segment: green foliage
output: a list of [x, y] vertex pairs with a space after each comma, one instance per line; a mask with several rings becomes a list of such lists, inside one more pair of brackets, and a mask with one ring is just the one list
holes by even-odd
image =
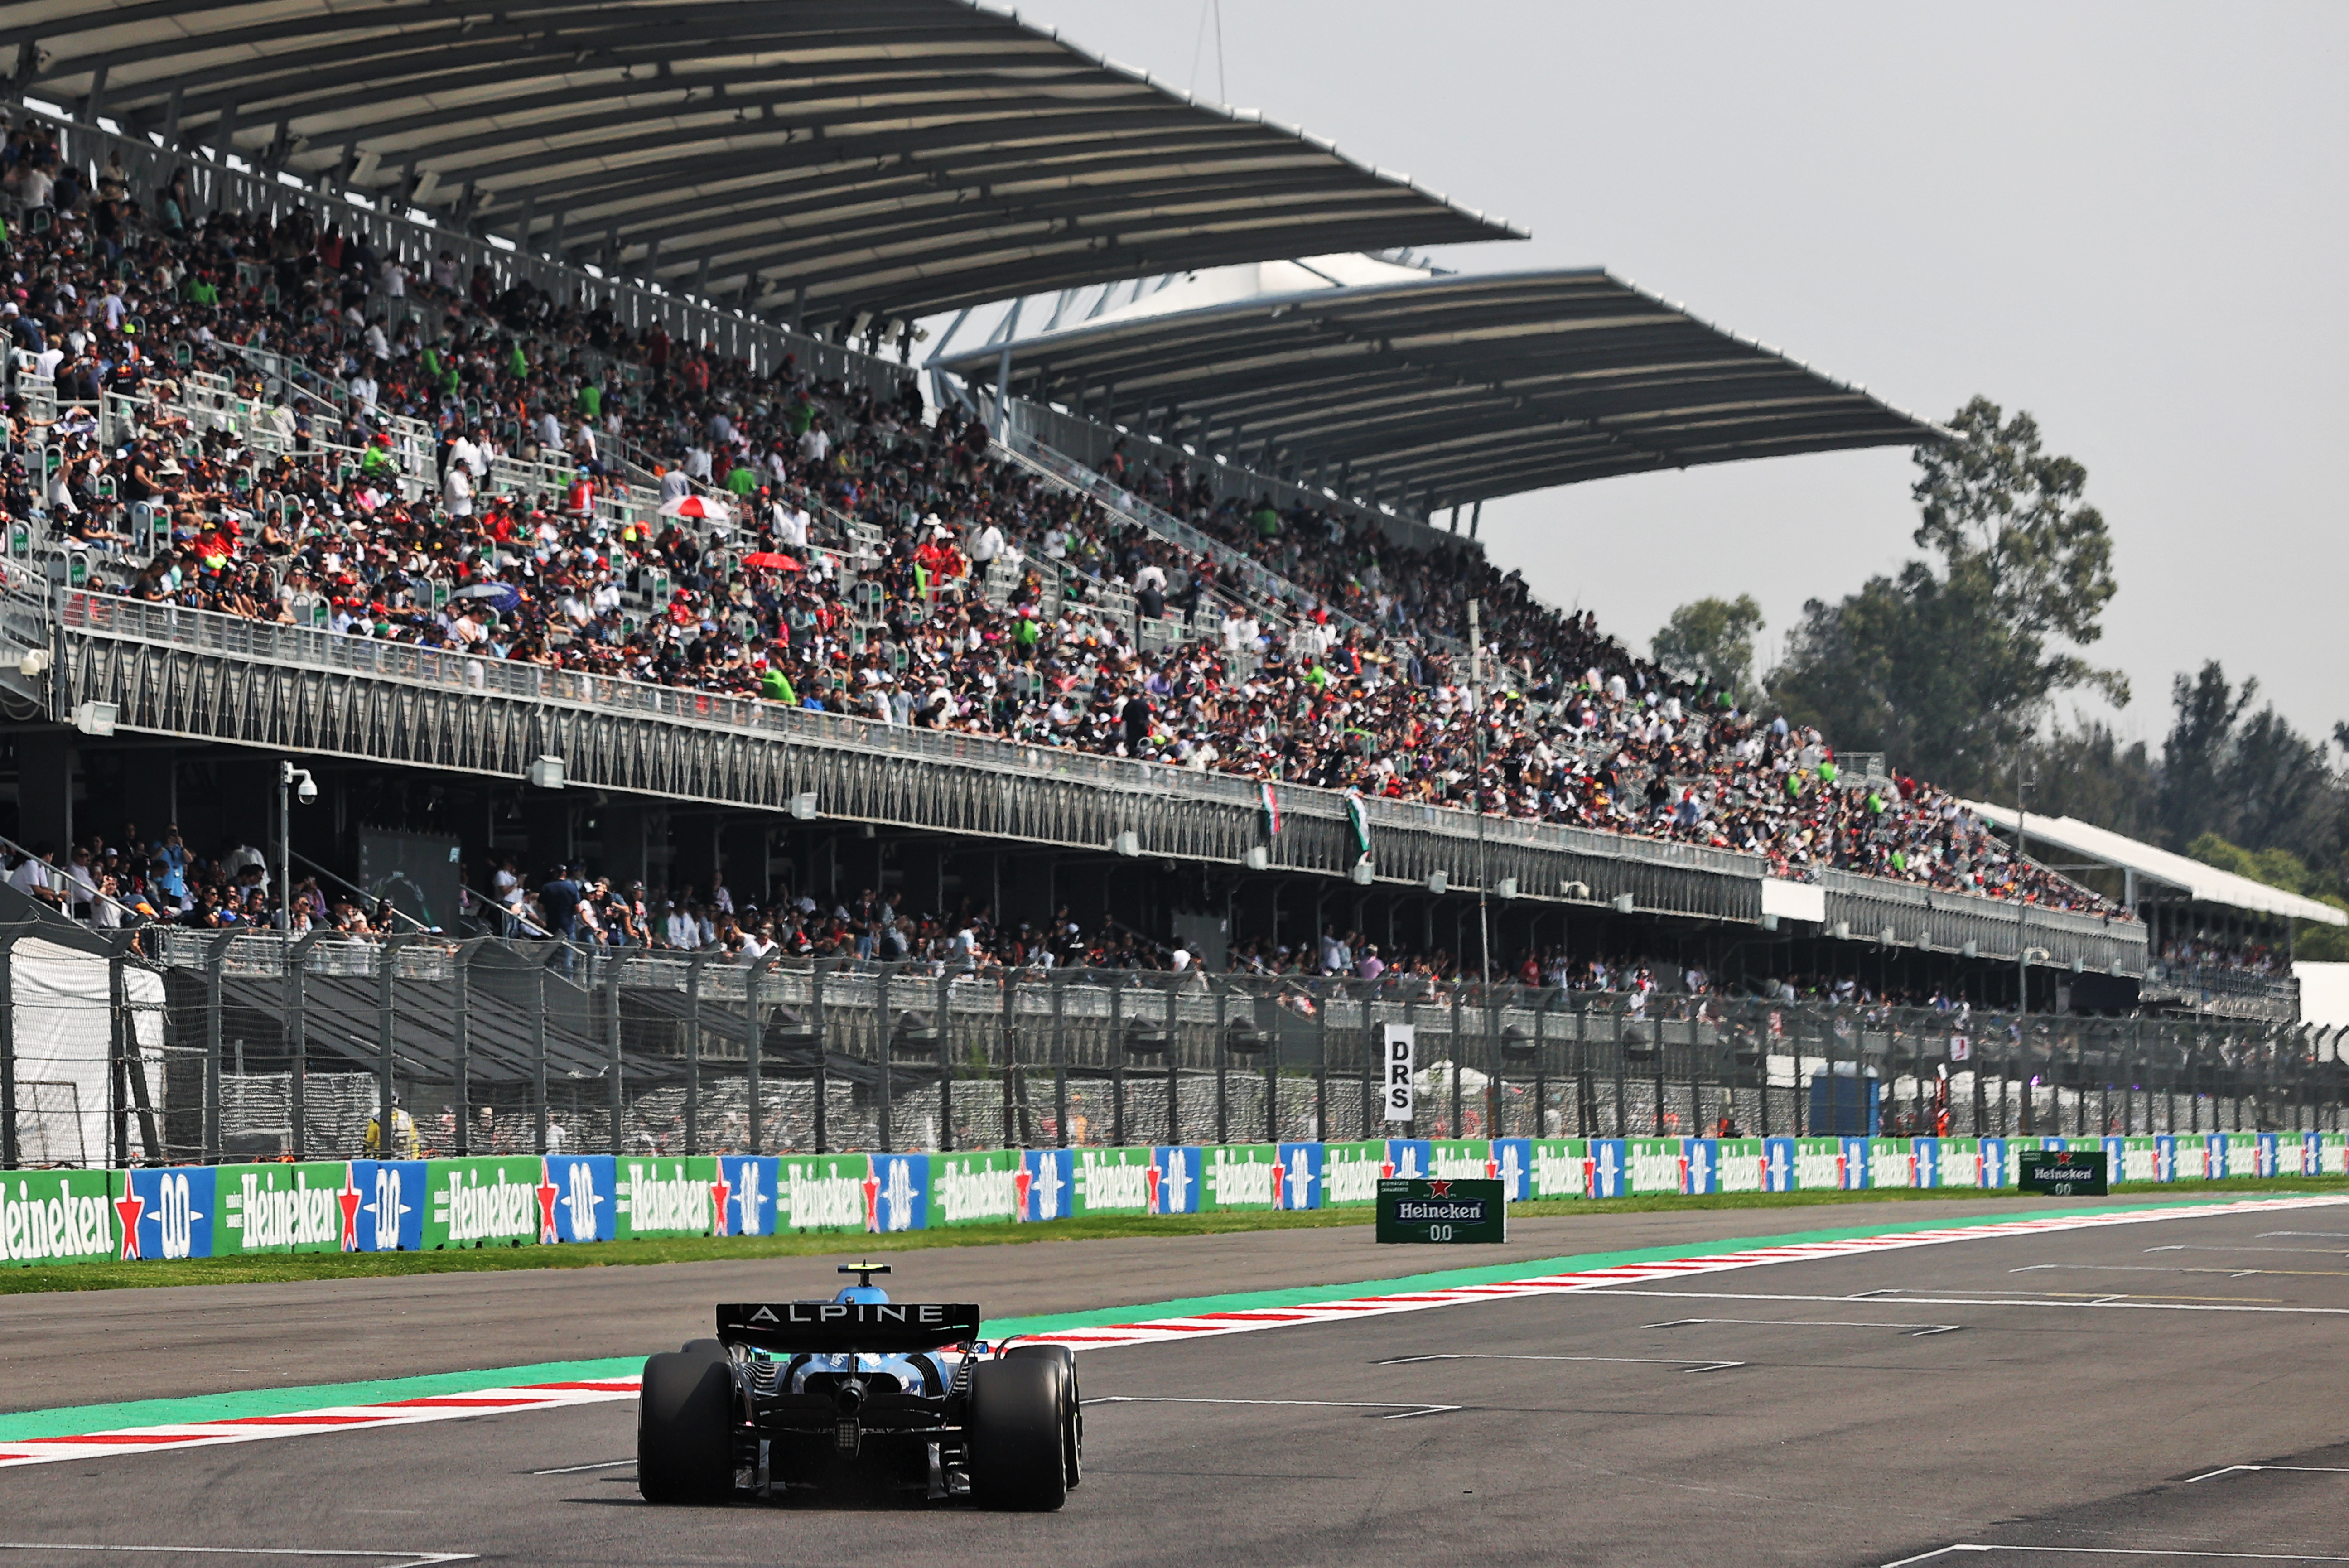
[[2124, 744], [2107, 723], [2085, 719], [2032, 744], [2031, 754], [2037, 779], [2029, 795], [2033, 811], [2090, 822], [2133, 837], [2150, 840], [2157, 835], [2160, 786], [2159, 768], [2144, 742]]
[[1657, 664], [1680, 676], [1699, 681], [1709, 693], [1726, 693], [1742, 701], [1753, 689], [1753, 636], [1764, 626], [1760, 605], [1749, 595], [1740, 595], [1733, 602], [1708, 597], [1677, 607], [1652, 639], [1651, 651]]
[[2327, 769], [2323, 744], [2300, 736], [2270, 703], [2252, 712], [2259, 690], [2254, 678], [2233, 689], [2218, 660], [2206, 662], [2193, 679], [2179, 674], [2172, 688], [2175, 716], [2164, 750], [2158, 818], [2167, 843], [2189, 846], [2209, 835], [2256, 849], [2284, 849], [2307, 865], [2338, 867], [2348, 800]]
[[[2204, 833], [2188, 845], [2187, 853], [2193, 859], [2256, 881], [2328, 904], [2349, 914], [2349, 901], [2337, 891], [2339, 877], [2309, 867], [2299, 856], [2281, 847], [2247, 849], [2214, 833]], [[2294, 954], [2297, 959], [2328, 962], [2349, 961], [2349, 929], [2303, 920], [2295, 926]]]
[[1955, 440], [1920, 449], [1914, 494], [1922, 516], [1914, 542], [1937, 553], [1940, 562], [1910, 561], [1894, 576], [1877, 576], [1838, 604], [1811, 600], [1767, 691], [1792, 720], [1814, 723], [1843, 748], [1885, 751], [1909, 769], [1962, 793], [1991, 788], [2055, 694], [2085, 686], [2125, 704], [2127, 684], [2117, 672], [2095, 669], [2061, 645], [2085, 646], [2101, 636], [2100, 613], [2116, 590], [2109, 535], [2100, 514], [2081, 500], [2086, 471], [2071, 459], [2044, 452], [2035, 421], [2025, 412], [2006, 420], [1997, 406], [1978, 396], [1949, 421]]

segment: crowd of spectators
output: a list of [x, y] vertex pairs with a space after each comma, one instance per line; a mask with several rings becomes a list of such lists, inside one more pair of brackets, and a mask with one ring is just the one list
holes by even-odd
[[[1899, 773], [1852, 777], [1824, 737], [1679, 680], [1453, 543], [1400, 544], [1386, 524], [1343, 510], [1216, 503], [1178, 472], [1116, 474], [1290, 581], [1279, 602], [1073, 488], [1007, 459], [980, 425], [947, 409], [931, 417], [911, 380], [890, 392], [817, 379], [787, 358], [767, 371], [617, 321], [609, 307], [440, 260], [419, 271], [308, 218], [194, 212], [180, 182], [143, 213], [119, 175], [69, 190], [36, 123], [9, 133], [0, 186], [51, 218], [11, 230], [1, 314], [22, 365], [55, 387], [54, 415], [12, 399], [5, 506], [91, 551], [97, 588], [134, 598], [765, 700], [833, 712], [1752, 852], [1795, 879], [1832, 868], [2127, 918], [2094, 893], [2014, 855], [1953, 797]], [[247, 348], [295, 361], [326, 398], [268, 407], [271, 439], [190, 412], [194, 378], [222, 378], [258, 406], [265, 391]], [[664, 502], [710, 493], [731, 507], [717, 527], [616, 515], [597, 499], [630, 473], [658, 485]], [[493, 483], [504, 455], [560, 458], [576, 482], [545, 492]], [[211, 885], [181, 919], [249, 918], [250, 889]], [[91, 400], [111, 393], [137, 400], [135, 427], [104, 445]], [[1469, 602], [1482, 604], [1485, 667], [1434, 639], [1464, 636]], [[399, 421], [432, 432], [429, 470], [392, 450]], [[656, 940], [664, 916], [632, 906], [615, 929]], [[140, 505], [167, 531], [135, 551], [130, 518]], [[1144, 623], [1176, 630], [1143, 648]]]

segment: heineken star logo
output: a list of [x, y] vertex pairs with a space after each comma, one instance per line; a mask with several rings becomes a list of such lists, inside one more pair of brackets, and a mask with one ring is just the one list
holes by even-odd
[[1283, 1208], [1283, 1187], [1284, 1167], [1276, 1159], [1270, 1168], [1270, 1189], [1272, 1208], [1278, 1209]]
[[714, 1233], [721, 1236], [728, 1233], [727, 1207], [732, 1189], [725, 1178], [723, 1162], [719, 1165], [716, 1178], [709, 1185], [712, 1201], [713, 1225]]
[[358, 1251], [357, 1217], [364, 1204], [364, 1198], [356, 1185], [354, 1162], [346, 1162], [343, 1189], [336, 1195], [340, 1216], [340, 1250], [344, 1251]]
[[554, 1244], [559, 1240], [554, 1210], [561, 1190], [552, 1180], [548, 1160], [542, 1156], [540, 1181], [533, 1189], [540, 1211], [540, 1240], [543, 1244]]
[[142, 1257], [137, 1230], [145, 1207], [144, 1199], [126, 1186], [124, 1196], [112, 1201], [120, 1221], [121, 1239], [119, 1261], [131, 1261]]
[[1023, 1159], [1021, 1166], [1013, 1175], [1012, 1184], [1014, 1190], [1014, 1214], [1019, 1220], [1027, 1221], [1034, 1218], [1030, 1211], [1030, 1199], [1033, 1179]]
[[[1146, 1208], [1149, 1213], [1155, 1214], [1160, 1212], [1161, 1192], [1164, 1173], [1159, 1166], [1154, 1162], [1145, 1168]], [[1181, 1158], [1179, 1154], [1174, 1157], [1178, 1164]]]
[[859, 1185], [864, 1203], [864, 1230], [874, 1232], [879, 1229], [878, 1210], [881, 1184], [877, 1175], [877, 1161], [869, 1155], [866, 1158], [866, 1174]]
[[1452, 1183], [1449, 1179], [1433, 1179], [1428, 1181], [1430, 1195], [1433, 1197], [1450, 1197]]

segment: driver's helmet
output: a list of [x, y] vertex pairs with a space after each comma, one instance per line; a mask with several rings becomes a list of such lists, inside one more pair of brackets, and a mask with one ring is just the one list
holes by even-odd
[[835, 1303], [876, 1304], [888, 1303], [889, 1299], [886, 1290], [875, 1285], [860, 1284], [843, 1287], [833, 1298]]

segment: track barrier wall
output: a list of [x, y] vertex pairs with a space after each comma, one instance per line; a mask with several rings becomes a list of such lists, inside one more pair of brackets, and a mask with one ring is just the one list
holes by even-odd
[[2251, 1132], [2132, 1137], [1409, 1139], [804, 1156], [728, 1156], [634, 1159], [595, 1155], [10, 1171], [0, 1181], [0, 1264], [26, 1266], [297, 1252], [405, 1251], [588, 1243], [636, 1238], [880, 1233], [1102, 1215], [1143, 1216], [1368, 1206], [1381, 1176], [1500, 1179], [1511, 1202], [1668, 1195], [1899, 1189], [1992, 1190], [2013, 1188], [2024, 1149], [2103, 1151], [2116, 1180], [2180, 1184], [2305, 1176], [2349, 1176], [2349, 1134]]

